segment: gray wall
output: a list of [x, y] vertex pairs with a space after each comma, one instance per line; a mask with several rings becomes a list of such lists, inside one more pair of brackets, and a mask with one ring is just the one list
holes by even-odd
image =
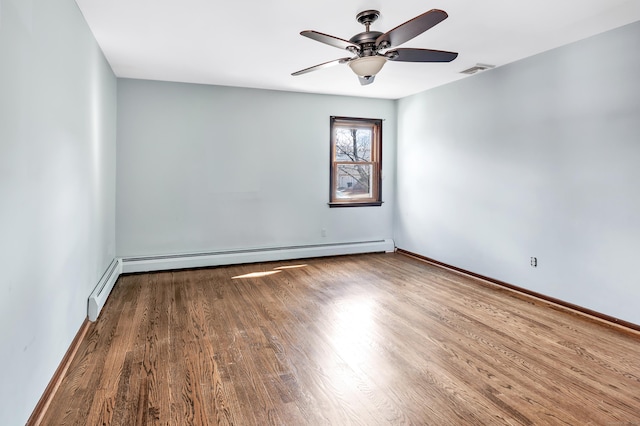
[[86, 316], [88, 296], [115, 255], [115, 172], [116, 80], [73, 0], [2, 1], [0, 15], [0, 256], [2, 260], [2, 276], [0, 283], [0, 425], [17, 425], [25, 423]]
[[[117, 188], [117, 256], [168, 254], [230, 249], [313, 244], [391, 238], [395, 165], [396, 105], [393, 101], [317, 95], [189, 84], [120, 79], [118, 83]], [[338, 115], [384, 119], [383, 132], [383, 206], [360, 208], [329, 208], [329, 119], [330, 115]], [[327, 237], [320, 236], [323, 228], [327, 231]]]
[[[640, 285], [636, 257], [640, 252], [640, 56], [638, 52], [640, 22], [401, 100], [398, 107], [398, 186], [394, 236], [397, 246], [437, 260], [626, 320], [640, 325]], [[538, 256], [539, 266], [535, 269], [529, 266], [529, 256]]]

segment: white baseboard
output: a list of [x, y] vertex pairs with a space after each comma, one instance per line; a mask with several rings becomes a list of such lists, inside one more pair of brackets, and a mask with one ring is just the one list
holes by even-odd
[[122, 271], [122, 264], [121, 259], [115, 258], [111, 263], [105, 272], [94, 290], [89, 297], [88, 304], [88, 319], [95, 322], [98, 316], [117, 280]]
[[395, 247], [392, 239], [371, 241], [297, 246], [233, 250], [212, 252], [140, 257], [128, 257], [122, 258], [122, 273], [128, 273], [158, 271], [163, 270], [191, 268], [284, 260], [340, 255], [381, 252], [393, 252]]
[[294, 246], [232, 250], [211, 252], [135, 257], [115, 258], [88, 299], [88, 318], [91, 322], [96, 320], [120, 274], [204, 267], [250, 263], [331, 256], [381, 252], [392, 252], [396, 249], [393, 240], [389, 239], [382, 240]]

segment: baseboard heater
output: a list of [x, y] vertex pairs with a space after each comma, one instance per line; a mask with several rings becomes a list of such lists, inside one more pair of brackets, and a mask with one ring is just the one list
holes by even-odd
[[393, 252], [395, 248], [394, 241], [390, 239], [381, 240], [305, 245], [231, 250], [195, 253], [117, 258], [112, 262], [89, 298], [88, 307], [88, 317], [90, 321], [95, 321], [104, 305], [120, 274], [204, 267], [273, 261], [365, 253], [386, 252]]
[[98, 284], [90, 296], [88, 302], [88, 319], [95, 322], [109, 295], [122, 271], [122, 264], [120, 259], [115, 258], [111, 263], [101, 278]]
[[230, 250], [200, 253], [181, 254], [138, 257], [122, 257], [122, 273], [146, 272], [164, 270], [193, 268], [237, 264], [273, 261], [317, 257], [378, 252], [393, 252], [395, 247], [392, 239], [381, 240], [324, 244], [306, 245], [279, 247]]

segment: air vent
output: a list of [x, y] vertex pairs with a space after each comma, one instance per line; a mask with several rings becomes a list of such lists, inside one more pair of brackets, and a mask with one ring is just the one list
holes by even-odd
[[476, 64], [476, 65], [472, 67], [462, 71], [459, 73], [467, 74], [471, 75], [472, 74], [489, 69], [495, 68], [495, 65], [481, 64]]

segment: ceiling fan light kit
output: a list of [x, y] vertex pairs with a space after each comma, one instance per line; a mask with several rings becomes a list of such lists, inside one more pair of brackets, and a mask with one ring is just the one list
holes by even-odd
[[380, 71], [386, 62], [387, 58], [383, 56], [375, 55], [377, 56], [367, 56], [358, 58], [353, 60], [348, 63], [349, 66], [355, 74], [361, 77], [374, 76]]
[[292, 73], [295, 76], [339, 64], [348, 63], [362, 85], [372, 84], [375, 76], [380, 71], [387, 61], [404, 62], [449, 62], [455, 59], [458, 54], [453, 52], [425, 49], [408, 48], [387, 50], [398, 46], [412, 39], [441, 22], [448, 17], [447, 13], [438, 9], [432, 9], [404, 23], [385, 33], [370, 30], [370, 25], [380, 17], [380, 12], [376, 10], [368, 10], [358, 13], [355, 19], [365, 26], [365, 31], [355, 35], [348, 40], [311, 30], [301, 31], [301, 35], [332, 46], [346, 50], [355, 56], [335, 60], [320, 64]]

